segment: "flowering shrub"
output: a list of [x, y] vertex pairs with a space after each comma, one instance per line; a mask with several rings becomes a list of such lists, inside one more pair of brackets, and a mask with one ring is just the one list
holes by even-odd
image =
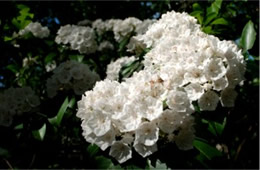
[[34, 37], [41, 38], [45, 38], [49, 36], [50, 32], [48, 28], [49, 27], [43, 27], [40, 23], [36, 22], [35, 23], [31, 22], [31, 23], [24, 28], [25, 29], [20, 30], [18, 34], [21, 36], [24, 36], [29, 33], [32, 33]]
[[[258, 26], [258, 7], [252, 2], [225, 2], [221, 0], [206, 2], [171, 1], [145, 2], [108, 2], [68, 2], [60, 4], [59, 8], [39, 5], [23, 2], [27, 5], [8, 2], [0, 6], [15, 12], [1, 15], [0, 22], [3, 26], [1, 30], [0, 45], [2, 53], [0, 65], [0, 130], [1, 134], [0, 147], [0, 168], [8, 169], [23, 168], [75, 168], [110, 169], [225, 168], [256, 168], [259, 161], [254, 148], [259, 144], [258, 133], [258, 100], [259, 74], [257, 44], [255, 45]], [[104, 8], [112, 9], [107, 14]], [[45, 6], [48, 10], [38, 9]], [[126, 8], [123, 4], [128, 4]]]
[[[145, 157], [150, 155], [157, 150], [157, 142], [160, 138], [160, 133], [165, 133], [168, 140], [175, 142], [180, 149], [186, 150], [192, 148], [192, 143], [194, 138], [193, 119], [191, 115], [195, 111], [191, 101], [197, 101], [201, 110], [207, 110], [212, 111], [216, 109], [219, 101], [219, 94], [216, 93], [221, 91], [220, 98], [222, 106], [232, 107], [237, 94], [234, 89], [243, 79], [245, 68], [245, 62], [241, 53], [234, 43], [226, 41], [221, 41], [215, 37], [207, 35], [199, 30], [199, 26], [194, 18], [184, 13], [180, 14], [173, 11], [163, 15], [161, 19], [151, 26], [146, 33], [139, 37], [148, 47], [153, 49], [144, 56], [144, 70], [134, 74], [131, 78], [126, 79], [125, 82], [119, 83], [108, 80], [104, 80], [104, 82], [98, 82], [92, 91], [88, 91], [83, 95], [82, 99], [78, 104], [79, 109], [77, 114], [82, 120], [83, 135], [88, 142], [94, 143], [104, 150], [111, 146], [109, 154], [113, 157], [117, 159], [119, 163], [123, 163], [132, 157], [132, 145], [141, 156]], [[124, 62], [123, 58], [108, 66], [108, 79], [117, 80], [117, 77], [111, 78], [111, 68], [117, 69], [119, 64]], [[164, 101], [167, 108], [163, 109]], [[121, 140], [115, 140], [118, 135]], [[118, 70], [113, 72], [118, 74]]]
[[91, 72], [87, 65], [82, 64], [75, 61], [67, 61], [65, 62], [60, 64], [53, 72], [53, 76], [48, 79], [46, 84], [47, 88], [47, 92], [49, 97], [54, 97], [59, 89], [73, 89], [75, 94], [80, 95], [85, 91], [92, 88], [92, 87], [95, 83], [95, 82], [99, 80], [99, 75], [94, 72]]
[[39, 105], [40, 105], [40, 100], [38, 96], [34, 94], [34, 91], [29, 87], [24, 87], [20, 88], [10, 88], [6, 90], [2, 93], [0, 93], [0, 103], [1, 101], [0, 110], [0, 125], [3, 126], [9, 126], [12, 124], [14, 116], [20, 116], [25, 113], [29, 113], [30, 112]]
[[97, 49], [97, 45], [95, 39], [95, 34], [92, 28], [88, 27], [79, 26], [71, 25], [65, 25], [67, 26], [63, 26], [58, 30], [57, 34], [58, 34], [56, 38], [55, 37], [55, 42], [59, 44], [70, 44], [71, 49], [76, 50], [77, 50], [81, 53], [87, 54], [94, 53]]

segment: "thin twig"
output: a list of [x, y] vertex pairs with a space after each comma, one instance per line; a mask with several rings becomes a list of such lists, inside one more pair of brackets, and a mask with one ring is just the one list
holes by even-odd
[[36, 156], [36, 154], [34, 154], [32, 158], [32, 160], [29, 166], [29, 168], [31, 168], [35, 160]]
[[12, 169], [13, 170], [13, 168], [11, 164], [10, 164], [8, 160], [3, 158], [3, 159], [6, 163], [8, 165], [9, 169]]

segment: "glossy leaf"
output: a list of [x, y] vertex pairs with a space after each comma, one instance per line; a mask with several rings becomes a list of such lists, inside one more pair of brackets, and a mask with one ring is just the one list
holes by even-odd
[[95, 158], [98, 166], [98, 169], [107, 169], [112, 167], [113, 165], [112, 161], [109, 159], [102, 156], [98, 156]]
[[204, 22], [203, 23], [204, 26], [207, 26], [210, 22], [216, 18], [218, 14], [216, 13], [212, 13], [208, 15], [207, 15]]
[[250, 20], [245, 26], [243, 29], [241, 37], [241, 41], [240, 42], [243, 49], [243, 53], [244, 52], [251, 49], [253, 46], [256, 39], [256, 32], [254, 28], [254, 23]]
[[202, 25], [203, 23], [203, 12], [201, 11], [195, 11], [191, 13], [190, 14], [190, 15], [195, 17], [195, 18], [200, 22], [198, 23]]
[[55, 117], [47, 119], [49, 120], [49, 122], [53, 125], [60, 126], [61, 122], [65, 112], [66, 112], [69, 102], [68, 97], [66, 97], [66, 99], [64, 101], [57, 114]]
[[221, 156], [222, 155], [221, 152], [220, 152], [214, 147], [213, 147], [210, 145], [206, 143], [199, 140], [194, 140], [193, 142], [193, 146], [203, 154], [206, 158], [210, 160], [215, 157]]
[[82, 62], [84, 58], [84, 55], [71, 55], [68, 57], [72, 60], [74, 60], [78, 62]]
[[212, 25], [229, 25], [228, 21], [223, 18], [218, 18], [214, 20], [211, 24]]
[[207, 15], [209, 15], [213, 13], [214, 13], [218, 14], [222, 4], [222, 0], [215, 0], [211, 5], [208, 9], [207, 7]]
[[14, 127], [15, 130], [20, 130], [24, 128], [22, 127], [24, 127], [22, 123]]
[[97, 155], [95, 154], [99, 151], [99, 147], [97, 145], [93, 144], [92, 144], [87, 147], [87, 151], [92, 158], [94, 155]]
[[43, 141], [46, 133], [46, 124], [45, 124], [38, 130], [32, 131], [34, 137], [38, 140]]
[[203, 11], [203, 9], [198, 3], [195, 3], [192, 5], [193, 11]]

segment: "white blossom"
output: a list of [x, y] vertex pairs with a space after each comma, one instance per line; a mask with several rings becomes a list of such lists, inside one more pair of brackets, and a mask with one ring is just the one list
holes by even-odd
[[64, 90], [73, 89], [75, 93], [75, 94], [80, 95], [84, 93], [88, 89], [92, 88], [96, 81], [100, 79], [98, 74], [97, 74], [89, 69], [87, 65], [80, 63], [77, 62], [72, 60], [73, 61], [68, 61], [61, 63], [58, 67], [54, 69], [53, 73], [55, 73], [48, 79], [47, 80], [47, 85], [46, 83], [47, 89], [47, 93], [50, 98], [54, 97], [57, 93], [57, 91], [66, 89]]
[[32, 33], [34, 37], [41, 38], [41, 39], [44, 38], [48, 37], [50, 33], [49, 29], [47, 28], [49, 27], [44, 27], [38, 22], [31, 22], [31, 23], [24, 28], [25, 29], [20, 30], [18, 34], [22, 36], [24, 36], [29, 33]]
[[23, 87], [19, 88], [10, 88], [5, 90], [1, 93], [0, 94], [0, 126], [9, 126], [12, 124], [14, 117], [22, 115], [29, 112], [33, 111], [33, 109], [40, 105], [40, 99], [34, 92], [31, 88], [32, 87]]
[[220, 100], [223, 107], [234, 107], [235, 103], [235, 100], [238, 94], [237, 93], [235, 90], [236, 89], [229, 88], [224, 89], [221, 93]]
[[192, 83], [188, 85], [184, 88], [187, 93], [188, 96], [190, 100], [194, 101], [199, 99], [204, 93], [204, 89], [203, 88], [200, 84], [196, 83]]
[[151, 146], [155, 144], [157, 141], [159, 137], [159, 129], [156, 125], [155, 123], [143, 122], [136, 131], [136, 135], [135, 142], [143, 144], [147, 146]]
[[[217, 107], [219, 100], [223, 106], [229, 107], [234, 105], [234, 101], [237, 93], [228, 89], [233, 89], [244, 80], [245, 66], [245, 62], [240, 50], [234, 44], [229, 41], [221, 41], [216, 37], [203, 33], [195, 18], [190, 16], [186, 13], [177, 13], [173, 11], [162, 15], [162, 18], [147, 27], [147, 31], [141, 27], [142, 22], [135, 18], [128, 18], [124, 20], [119, 20], [113, 19], [104, 21], [106, 31], [113, 31], [115, 40], [119, 42], [126, 37], [129, 38], [135, 33], [138, 35], [132, 37], [128, 46], [128, 50], [132, 52], [140, 52], [145, 48], [152, 48], [144, 56], [144, 69], [134, 73], [131, 77], [125, 78], [123, 82], [118, 82], [120, 69], [125, 65], [135, 60], [135, 57], [127, 58], [121, 58], [116, 61], [111, 62], [107, 67], [107, 79], [96, 83], [92, 91], [86, 91], [82, 98], [78, 103], [78, 110], [77, 115], [86, 125], [82, 127], [84, 136], [87, 141], [98, 144], [103, 150], [111, 145], [111, 141], [101, 137], [110, 133], [112, 128], [116, 132], [113, 144], [110, 149], [110, 155], [114, 157], [121, 163], [126, 161], [131, 158], [132, 146], [142, 157], [146, 157], [157, 151], [157, 143], [160, 138], [159, 133], [165, 135], [168, 140], [175, 143], [179, 149], [184, 150], [192, 149], [192, 144], [195, 137], [193, 125], [194, 121], [192, 114], [195, 110], [192, 103], [197, 101], [201, 111], [214, 111]], [[100, 20], [95, 24], [104, 30], [103, 24]], [[50, 82], [55, 85], [56, 81]], [[219, 99], [219, 92], [221, 95]]]
[[219, 96], [213, 91], [207, 91], [207, 92], [202, 95], [202, 96], [198, 101], [199, 106], [201, 110], [214, 111], [216, 108], [219, 101]]
[[146, 157], [152, 154], [158, 150], [156, 142], [154, 145], [148, 146], [147, 146], [142, 143], [135, 142], [134, 145], [134, 147], [137, 153], [139, 153], [142, 157]]
[[55, 39], [55, 42], [59, 44], [70, 44], [70, 48], [73, 50], [78, 50], [80, 53], [85, 54], [89, 54], [94, 53], [97, 49], [98, 47], [95, 38], [96, 38], [95, 33], [93, 29], [89, 27], [80, 26], [72, 25], [67, 25], [63, 26], [58, 30], [57, 35]]
[[109, 155], [113, 157], [120, 163], [122, 163], [126, 161], [132, 157], [132, 151], [130, 147], [126, 144], [122, 142], [118, 141], [114, 142], [110, 149]]
[[174, 130], [178, 130], [177, 129], [180, 125], [182, 122], [183, 118], [182, 114], [180, 114], [177, 112], [175, 112], [171, 110], [168, 109], [164, 111], [158, 119], [158, 126], [163, 132], [168, 133], [168, 134], [173, 133]]

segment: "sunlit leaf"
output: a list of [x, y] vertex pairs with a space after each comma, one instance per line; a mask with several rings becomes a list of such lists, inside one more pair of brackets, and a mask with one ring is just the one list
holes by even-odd
[[203, 12], [201, 11], [195, 11], [189, 14], [192, 16], [193, 16], [198, 19], [200, 25], [201, 24], [202, 26], [203, 22]]
[[215, 0], [211, 5], [211, 6], [207, 8], [207, 16], [213, 13], [214, 13], [218, 14], [222, 4], [222, 0]]
[[198, 3], [195, 3], [192, 5], [193, 11], [203, 11], [203, 9]]
[[218, 14], [216, 13], [212, 13], [208, 15], [207, 15], [204, 22], [203, 23], [204, 26], [207, 26], [210, 22], [216, 18]]
[[218, 18], [214, 20], [211, 24], [212, 25], [229, 25], [229, 22], [223, 18]]
[[240, 42], [243, 49], [243, 53], [244, 52], [251, 49], [253, 47], [256, 37], [256, 32], [254, 28], [254, 23], [250, 20], [245, 26], [243, 29], [241, 37], [241, 41]]
[[43, 141], [46, 133], [46, 124], [45, 124], [38, 130], [36, 130], [32, 131], [33, 135], [35, 138], [35, 139]]

